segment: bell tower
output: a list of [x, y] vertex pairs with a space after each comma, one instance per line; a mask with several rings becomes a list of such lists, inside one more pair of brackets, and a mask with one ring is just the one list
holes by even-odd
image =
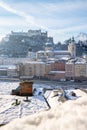
[[74, 58], [76, 57], [76, 47], [74, 37], [72, 37], [72, 40], [71, 38], [70, 42], [68, 46], [68, 50], [71, 54], [71, 57]]

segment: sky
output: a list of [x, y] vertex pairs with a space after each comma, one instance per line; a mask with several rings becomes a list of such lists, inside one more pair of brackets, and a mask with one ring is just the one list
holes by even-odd
[[45, 32], [46, 31], [48, 32], [48, 36], [52, 36], [54, 38], [54, 42], [56, 43], [59, 41], [63, 41], [73, 36], [75, 36], [82, 32], [86, 33], [87, 27], [87, 0], [0, 0], [0, 39], [7, 34], [10, 34], [12, 30], [16, 32], [22, 32], [20, 31], [27, 32], [29, 29], [36, 30], [40, 29]]

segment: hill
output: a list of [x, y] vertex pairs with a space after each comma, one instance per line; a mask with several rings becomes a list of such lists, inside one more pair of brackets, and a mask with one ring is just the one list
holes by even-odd
[[10, 34], [3, 38], [0, 44], [0, 54], [1, 56], [5, 55], [3, 56], [14, 57], [26, 57], [28, 53], [30, 47], [34, 52], [35, 52], [39, 50], [42, 50], [44, 47], [46, 42], [52, 42], [53, 44], [53, 38], [51, 37], [46, 36], [48, 35], [47, 32], [41, 32], [41, 30], [28, 30], [28, 32], [13, 32], [12, 30], [11, 34]]

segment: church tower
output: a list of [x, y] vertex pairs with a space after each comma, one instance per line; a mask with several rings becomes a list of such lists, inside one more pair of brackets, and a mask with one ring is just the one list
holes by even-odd
[[68, 50], [71, 54], [71, 57], [74, 58], [76, 57], [76, 47], [74, 37], [72, 37], [72, 40], [71, 38], [70, 42], [68, 46]]

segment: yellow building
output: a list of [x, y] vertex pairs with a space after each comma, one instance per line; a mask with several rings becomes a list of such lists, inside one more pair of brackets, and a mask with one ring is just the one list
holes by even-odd
[[66, 77], [66, 79], [74, 79], [75, 75], [75, 66], [73, 62], [67, 62], [65, 65]]
[[76, 62], [75, 65], [75, 78], [78, 79], [78, 78], [82, 80], [87, 78], [87, 63], [83, 62], [78, 62], [80, 63]]
[[34, 76], [40, 77], [44, 77], [45, 73], [45, 63], [43, 62], [35, 62], [34, 65]]
[[48, 75], [51, 70], [52, 70], [51, 63], [47, 63], [45, 66], [45, 78], [48, 78]]
[[33, 65], [29, 63], [24, 63], [26, 64], [21, 65], [21, 71], [20, 69], [21, 74], [19, 75], [24, 76], [33, 76], [34, 74], [34, 69]]
[[44, 77], [45, 73], [45, 63], [43, 62], [32, 61], [25, 63], [22, 65], [21, 64], [20, 71], [20, 76], [33, 76], [40, 77]]

